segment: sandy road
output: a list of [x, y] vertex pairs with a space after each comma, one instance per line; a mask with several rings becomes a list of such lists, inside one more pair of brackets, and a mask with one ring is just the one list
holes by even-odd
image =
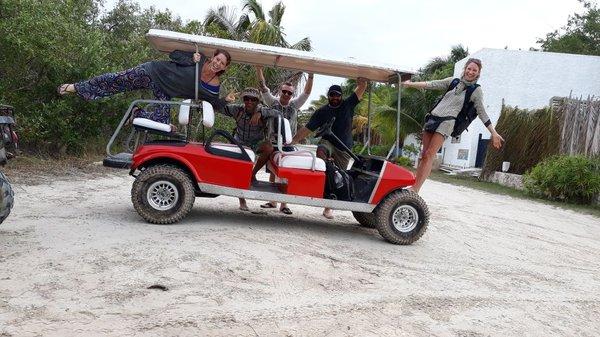
[[[143, 335], [378, 336], [382, 335], [429, 336], [597, 336], [600, 328], [600, 219], [541, 204], [429, 181], [421, 192], [432, 213], [430, 228], [421, 240], [410, 246], [396, 246], [385, 242], [376, 231], [359, 227], [349, 212], [337, 212], [333, 222], [320, 217], [320, 209], [291, 205], [294, 214], [288, 217], [276, 211], [260, 211], [257, 200], [248, 202], [255, 214], [238, 211], [236, 198], [197, 199], [194, 209], [184, 221], [170, 226], [147, 225], [135, 212], [129, 198], [132, 178], [121, 172], [92, 179], [53, 179], [38, 185], [15, 184], [16, 205], [9, 219], [0, 226], [0, 336]], [[167, 291], [146, 288], [157, 283], [168, 287]]]

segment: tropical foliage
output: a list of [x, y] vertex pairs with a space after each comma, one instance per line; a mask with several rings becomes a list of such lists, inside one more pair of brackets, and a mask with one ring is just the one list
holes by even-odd
[[600, 10], [594, 2], [585, 0], [579, 0], [586, 11], [582, 14], [576, 13], [569, 17], [567, 24], [562, 28], [547, 34], [545, 38], [537, 40], [541, 45], [543, 51], [569, 53], [589, 55], [600, 55]]
[[[209, 10], [204, 22], [205, 34], [235, 40], [307, 51], [311, 50], [310, 38], [306, 37], [294, 43], [288, 43], [282, 22], [286, 7], [282, 2], [276, 3], [266, 15], [264, 9], [257, 0], [244, 0], [242, 13], [238, 16], [234, 9], [224, 5], [217, 8]], [[269, 88], [275, 88], [285, 80], [296, 82], [300, 80], [296, 72], [270, 68], [264, 70], [266, 83]], [[255, 86], [257, 82], [255, 71], [252, 67], [236, 65], [231, 72], [236, 74], [236, 82]]]
[[[0, 103], [13, 105], [16, 111], [22, 147], [31, 151], [59, 154], [80, 152], [88, 148], [101, 149], [133, 98], [152, 98], [149, 92], [137, 92], [115, 96], [110, 99], [88, 102], [72, 97], [62, 98], [55, 93], [57, 85], [86, 79], [103, 73], [123, 70], [148, 61], [166, 57], [150, 48], [144, 36], [148, 29], [153, 28], [208, 35], [266, 44], [310, 50], [310, 42], [308, 37], [291, 44], [286, 40], [282, 23], [285, 7], [280, 1], [266, 15], [258, 1], [249, 0], [244, 3], [243, 13], [239, 18], [228, 7], [221, 7], [208, 13], [204, 22], [194, 21], [185, 22], [168, 10], [158, 10], [153, 7], [142, 9], [135, 1], [119, 0], [113, 8], [103, 11], [103, 0], [63, 1], [3, 0], [0, 4]], [[223, 86], [225, 90], [237, 90], [256, 83], [254, 69], [236, 66], [227, 71]], [[268, 83], [277, 83], [283, 72], [267, 70]]]
[[[103, 0], [62, 1], [0, 0], [0, 103], [15, 105], [22, 146], [30, 150], [54, 153], [77, 153], [89, 148], [100, 149], [133, 98], [151, 98], [149, 93], [139, 92], [120, 95], [110, 99], [93, 102], [87, 102], [74, 98], [61, 98], [56, 95], [56, 86], [61, 83], [69, 83], [107, 72], [119, 71], [147, 61], [165, 58], [147, 45], [144, 35], [150, 27], [305, 50], [311, 50], [310, 38], [306, 37], [297, 41], [288, 41], [283, 23], [286, 8], [283, 2], [277, 2], [269, 9], [264, 9], [258, 0], [244, 0], [239, 14], [232, 7], [222, 6], [209, 10], [203, 21], [184, 21], [168, 10], [158, 10], [152, 7], [143, 9], [133, 0], [120, 0], [111, 8], [105, 9]], [[543, 50], [599, 55], [600, 37], [599, 9], [591, 1], [580, 0], [586, 13], [573, 15], [564, 28], [550, 33], [540, 41]], [[395, 117], [397, 113], [397, 88], [374, 84], [357, 109], [354, 132], [357, 141], [364, 141], [369, 98], [371, 102], [373, 118], [371, 125], [373, 143], [390, 147], [395, 138]], [[420, 130], [424, 115], [429, 111], [440, 93], [407, 89], [402, 92], [401, 138]], [[424, 66], [415, 80], [432, 80], [452, 76], [455, 62], [467, 56], [467, 49], [461, 46], [453, 47], [447, 57], [433, 59]], [[249, 85], [256, 85], [256, 77], [251, 67], [237, 65], [228, 70], [223, 82], [223, 91], [238, 90]], [[278, 69], [265, 69], [267, 84], [272, 90], [284, 79], [290, 78], [302, 81], [296, 74]], [[342, 86], [346, 97], [356, 86], [350, 79]], [[313, 109], [327, 103], [324, 96], [313, 103]]]
[[158, 11], [153, 8], [143, 10], [135, 3], [121, 0], [105, 14], [101, 14], [102, 4], [101, 0], [61, 1], [8, 0], [0, 2], [0, 102], [14, 106], [22, 145], [27, 149], [53, 153], [80, 152], [87, 146], [105, 142], [105, 136], [111, 132], [131, 99], [145, 94], [121, 95], [113, 99], [96, 102], [87, 102], [72, 98], [62, 99], [56, 95], [56, 86], [61, 83], [69, 83], [103, 73], [121, 70], [161, 56], [150, 50], [144, 39], [144, 33], [151, 27], [197, 33], [202, 25], [195, 21], [184, 23], [168, 11]]
[[[397, 86], [391, 86], [379, 84], [374, 84], [358, 106], [355, 115], [353, 133], [358, 142], [364, 142], [366, 130], [369, 99], [371, 99], [372, 111], [371, 145], [382, 145], [388, 148], [395, 142], [396, 134], [396, 124], [398, 100]], [[424, 117], [430, 110], [441, 93], [433, 91], [424, 91], [413, 89], [403, 89], [401, 99], [400, 124], [400, 146], [404, 145], [403, 141], [409, 134], [417, 133], [421, 130]], [[454, 64], [468, 55], [468, 50], [461, 45], [452, 48], [448, 56], [435, 58], [430, 61], [419, 71], [419, 75], [414, 78], [415, 81], [424, 81], [440, 79], [452, 76], [454, 71]], [[355, 87], [355, 80], [349, 80], [341, 86], [345, 97], [351, 94]], [[309, 109], [314, 110], [327, 103], [327, 97], [322, 95], [318, 100], [312, 101]]]
[[589, 158], [582, 156], [573, 156], [561, 155], [547, 158], [531, 169], [524, 177], [524, 186], [529, 193], [534, 195], [552, 200], [566, 201], [586, 204], [591, 202], [592, 198], [600, 193], [600, 158]]

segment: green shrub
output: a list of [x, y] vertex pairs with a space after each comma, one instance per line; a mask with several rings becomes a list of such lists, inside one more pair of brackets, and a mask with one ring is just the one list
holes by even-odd
[[[390, 145], [372, 145], [370, 149], [370, 154], [375, 156], [386, 157], [390, 149]], [[357, 142], [355, 142], [352, 149], [353, 153], [358, 154], [362, 149], [364, 145], [364, 144]], [[365, 155], [367, 154], [367, 150], [365, 150], [363, 154]]]
[[412, 156], [417, 156], [421, 150], [412, 144], [408, 144], [403, 147], [403, 152], [405, 155]]
[[414, 167], [413, 166], [413, 164], [410, 158], [402, 156], [396, 159], [396, 162], [398, 165], [410, 168]]
[[566, 201], [580, 203], [590, 203], [593, 197], [600, 192], [600, 158], [591, 159], [581, 156], [566, 156], [553, 156], [546, 159], [538, 164], [530, 171], [524, 175], [524, 185], [527, 191], [532, 195], [539, 196], [552, 200]]

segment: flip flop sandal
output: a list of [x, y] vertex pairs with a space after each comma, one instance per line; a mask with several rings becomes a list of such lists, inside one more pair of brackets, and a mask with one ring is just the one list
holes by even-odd
[[292, 211], [287, 207], [283, 207], [285, 208], [280, 209], [281, 212], [287, 215], [291, 215], [292, 213]]
[[268, 202], [264, 204], [261, 204], [260, 207], [262, 208], [275, 208], [276, 206], [269, 202]]

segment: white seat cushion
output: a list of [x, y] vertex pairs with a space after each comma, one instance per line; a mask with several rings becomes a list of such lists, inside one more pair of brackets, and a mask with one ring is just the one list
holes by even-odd
[[[179, 106], [178, 121], [180, 125], [187, 125], [189, 124], [190, 110], [190, 105], [184, 104], [183, 104]], [[190, 98], [182, 101], [182, 103], [192, 103]]]
[[[280, 167], [302, 169], [312, 170], [312, 165], [313, 157], [309, 153], [285, 154], [280, 162], [281, 153], [277, 151], [274, 155], [274, 162]], [[325, 172], [326, 168], [324, 160], [316, 157], [315, 166], [315, 170]]]
[[209, 128], [213, 126], [214, 124], [215, 117], [214, 113], [214, 109], [212, 105], [208, 102], [204, 101], [202, 103], [202, 121], [204, 126]]
[[[213, 142], [212, 144], [211, 142], [211, 147], [217, 149], [234, 153], [242, 154], [240, 149], [237, 145], [226, 143], [217, 143]], [[245, 147], [244, 148], [244, 149], [250, 158], [252, 162], [255, 162], [256, 156], [252, 149]]]
[[168, 133], [171, 132], [171, 126], [168, 124], [166, 124], [154, 121], [149, 119], [143, 118], [135, 118], [133, 121], [133, 125], [136, 126]]

